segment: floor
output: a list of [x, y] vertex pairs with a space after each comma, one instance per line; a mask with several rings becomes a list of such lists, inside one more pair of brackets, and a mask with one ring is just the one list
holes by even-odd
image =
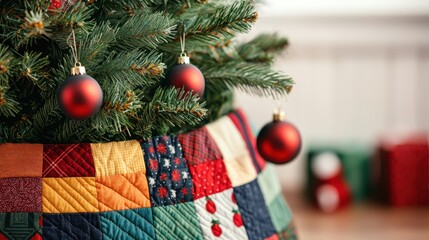
[[414, 240], [429, 240], [429, 206], [425, 207], [401, 208], [393, 208], [383, 205], [375, 203], [365, 203], [351, 206], [334, 213], [326, 214], [313, 207], [305, 201], [300, 193], [285, 191], [285, 196], [287, 201], [293, 212], [296, 225], [300, 239], [309, 240], [335, 240], [339, 239], [344, 240], [376, 240], [393, 240], [397, 239]]

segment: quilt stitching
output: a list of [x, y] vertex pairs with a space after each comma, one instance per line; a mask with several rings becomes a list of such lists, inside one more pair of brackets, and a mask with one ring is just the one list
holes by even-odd
[[207, 127], [208, 131], [221, 151], [226, 168], [233, 187], [243, 185], [252, 181], [258, 176], [246, 145], [241, 135], [230, 118], [225, 117], [215, 122], [208, 124]]
[[42, 230], [40, 219], [41, 219], [41, 214], [37, 213], [26, 213], [21, 212], [17, 213], [0, 213], [0, 239], [32, 239], [36, 237], [40, 237]]
[[246, 232], [238, 206], [235, 201], [235, 197], [232, 189], [230, 189], [195, 201], [196, 210], [205, 239], [232, 239], [243, 240], [248, 239]]
[[[68, 236], [72, 239], [78, 239], [76, 235], [75, 236], [73, 232], [71, 233], [64, 231], [62, 231], [59, 227], [54, 225], [54, 222], [46, 218], [44, 218], [45, 225], [52, 224], [50, 227], [62, 232], [63, 233]], [[47, 229], [47, 228], [48, 227], [44, 228]], [[71, 235], [72, 234], [74, 235]]]
[[153, 208], [153, 216], [155, 229], [157, 238], [164, 239], [203, 239], [198, 219], [196, 213], [194, 204], [191, 202], [183, 203], [183, 204], [160, 207]]
[[[249, 127], [241, 112], [236, 112], [197, 130], [177, 136], [160, 136], [147, 141], [131, 141], [95, 144], [74, 144], [40, 145], [40, 168], [36, 172], [34, 165], [26, 174], [38, 174], [40, 201], [36, 212], [43, 212], [43, 221], [49, 225], [44, 227], [43, 234], [52, 231], [50, 235], [44, 235], [43, 239], [57, 239], [61, 237], [73, 239], [115, 239], [122, 235], [104, 230], [107, 226], [122, 232], [124, 238], [140, 239], [144, 236], [149, 239], [248, 239], [259, 239], [296, 238], [295, 230], [291, 226], [292, 215], [279, 190], [278, 180], [272, 175], [274, 171], [270, 165], [264, 168], [261, 164], [261, 173], [253, 158]], [[14, 215], [20, 206], [14, 205], [15, 201], [4, 201], [1, 195], [24, 196], [28, 198], [29, 194], [18, 194], [19, 191], [8, 191], [8, 187], [3, 187], [1, 181], [13, 179], [30, 179], [28, 176], [23, 178], [0, 178], [0, 240], [3, 235], [9, 237], [2, 229], [4, 221], [2, 210]], [[223, 232], [220, 238], [212, 235], [213, 220], [220, 221]], [[233, 204], [231, 196], [226, 196], [232, 192], [236, 193], [238, 205]], [[7, 184], [32, 189], [31, 184]], [[37, 240], [42, 238], [41, 229], [37, 234]], [[244, 224], [237, 232], [236, 225]], [[210, 205], [215, 202], [215, 209]], [[16, 169], [12, 164], [10, 169]]]
[[96, 168], [96, 176], [105, 176], [121, 174], [133, 173], [137, 172], [146, 171], [144, 162], [143, 153], [140, 146], [139, 142], [133, 140], [131, 141], [104, 143], [91, 144], [91, 148], [93, 153], [94, 160]]
[[[125, 220], [131, 224], [132, 224], [137, 227], [137, 228], [143, 232], [146, 232], [145, 229], [141, 228], [140, 226], [135, 224], [124, 214], [120, 212], [117, 213], [122, 216]], [[129, 211], [141, 217], [140, 219], [143, 219], [146, 223], [150, 224], [150, 222], [145, 219], [145, 218], [140, 215], [139, 215], [135, 212], [133, 211]]]
[[[94, 213], [75, 213], [71, 214], [49, 214], [45, 215], [44, 220], [44, 234], [47, 238], [58, 239], [58, 232], [67, 236], [71, 239], [101, 239], [101, 232], [99, 228], [99, 215]], [[95, 218], [94, 222], [88, 218]], [[66, 229], [61, 228], [66, 226]]]
[[43, 170], [43, 176], [47, 176], [52, 170], [55, 170], [59, 175], [60, 176], [66, 176], [66, 174], [63, 170], [62, 172], [62, 168], [58, 168], [59, 163], [62, 161], [63, 161], [64, 157], [65, 156], [72, 151], [75, 147], [75, 145], [71, 145], [71, 146], [66, 149], [66, 150], [61, 152], [59, 156], [54, 158], [52, 161], [52, 159], [45, 151], [44, 154], [44, 159], [51, 160], [50, 162], [48, 161], [45, 162], [49, 162], [47, 168]]
[[[72, 212], [98, 212], [98, 202], [96, 198], [95, 179], [93, 178], [45, 178], [43, 181], [44, 190], [43, 191], [43, 208], [44, 212], [56, 212], [48, 209], [46, 201], [48, 202], [58, 210], [60, 214], [62, 212], [66, 212], [69, 210]], [[84, 185], [81, 181], [85, 181]], [[92, 191], [88, 190], [92, 187]], [[76, 190], [80, 188], [80, 191]]]
[[[98, 196], [99, 207], [100, 211], [116, 210], [120, 210], [133, 208], [146, 207], [150, 207], [150, 199], [147, 181], [143, 172], [139, 173], [135, 173], [122, 175], [117, 175], [104, 177], [100, 177], [96, 178], [96, 186], [99, 197]], [[118, 197], [122, 201], [124, 201], [124, 206], [113, 209], [112, 206], [110, 206], [111, 200], [116, 199], [115, 203], [117, 204], [119, 201]], [[104, 196], [110, 196], [109, 200], [110, 202], [105, 202]], [[133, 181], [129, 180], [133, 177]], [[136, 175], [141, 173], [141, 176]]]
[[[120, 226], [112, 220], [106, 217], [107, 216], [102, 216], [102, 219], [109, 221], [109, 223], [110, 223], [114, 225], [120, 229], [124, 234], [133, 239], [136, 239], [130, 235], [122, 226]], [[111, 237], [106, 235], [108, 234], [104, 233], [104, 237], [109, 237], [109, 239], [114, 239]]]
[[214, 141], [210, 136], [206, 128], [202, 127], [203, 128], [198, 129], [186, 134], [182, 134], [178, 135], [179, 142], [182, 144], [184, 157], [189, 165], [195, 165], [203, 163], [209, 161], [213, 160], [222, 159], [222, 155], [220, 151], [216, 145]]
[[[124, 196], [119, 193], [114, 189], [106, 185], [99, 183], [97, 183], [103, 185], [103, 187], [105, 187], [111, 190], [112, 190], [113, 194], [118, 195], [118, 196], [123, 198], [128, 201], [138, 206], [140, 204], [136, 202], [131, 199]], [[108, 207], [108, 206], [101, 202], [98, 203], [105, 205], [104, 206]], [[119, 209], [111, 209], [114, 210], [121, 210]], [[137, 189], [136, 187], [133, 188]]]
[[43, 177], [90, 177], [95, 175], [95, 171], [94, 164], [92, 157], [91, 149], [89, 144], [48, 144], [44, 145], [43, 156]]
[[[151, 239], [155, 239], [148, 231], [138, 224], [134, 222], [131, 218], [131, 216], [127, 216], [126, 214], [130, 214], [136, 217], [140, 220], [146, 225], [150, 226], [153, 230], [153, 234], [155, 233], [153, 227], [153, 223], [152, 223], [144, 216], [136, 212], [139, 210], [123, 210], [121, 211], [108, 212], [108, 214], [102, 214], [102, 218], [107, 220], [112, 224], [113, 224], [117, 227], [125, 234], [134, 239], [140, 239], [138, 238], [142, 236], [135, 236], [128, 232], [128, 230], [123, 227], [123, 226], [116, 222], [117, 220], [114, 220], [115, 216], [120, 218], [119, 220], [124, 220], [129, 224], [137, 228], [140, 232], [144, 232], [145, 234], [145, 238]], [[111, 239], [113, 239], [113, 237], [111, 236], [107, 236]], [[107, 235], [106, 231], [105, 233], [104, 231], [105, 236]], [[107, 229], [110, 226], [106, 226]]]
[[269, 237], [276, 233], [276, 231], [273, 225], [266, 206], [263, 197], [256, 180], [242, 186], [234, 188], [234, 193], [236, 197], [237, 203], [243, 218], [243, 222], [246, 228], [247, 234], [250, 240], [255, 240], [264, 239]]

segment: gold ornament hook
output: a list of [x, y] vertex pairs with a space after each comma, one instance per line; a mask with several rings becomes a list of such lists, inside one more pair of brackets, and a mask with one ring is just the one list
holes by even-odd
[[285, 117], [285, 112], [281, 110], [279, 109], [281, 108], [276, 108], [273, 113], [273, 121], [276, 122], [284, 121]]

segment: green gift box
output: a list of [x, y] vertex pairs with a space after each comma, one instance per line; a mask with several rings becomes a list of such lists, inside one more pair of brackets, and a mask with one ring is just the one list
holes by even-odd
[[343, 143], [339, 144], [311, 144], [306, 154], [306, 173], [307, 177], [306, 192], [307, 197], [311, 197], [316, 181], [315, 175], [313, 173], [311, 168], [312, 162], [319, 154], [328, 152], [337, 155], [341, 163], [343, 176], [351, 191], [353, 200], [358, 201], [364, 200], [369, 196], [370, 190], [370, 160], [372, 155], [372, 151], [370, 147], [360, 144], [346, 144]]

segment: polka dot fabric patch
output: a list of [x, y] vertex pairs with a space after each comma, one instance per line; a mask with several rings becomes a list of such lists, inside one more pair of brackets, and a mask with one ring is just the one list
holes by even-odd
[[196, 165], [189, 166], [193, 182], [194, 188], [194, 199], [198, 199], [202, 197], [217, 193], [232, 188], [231, 182], [227, 174], [225, 165], [222, 160], [215, 160]]

